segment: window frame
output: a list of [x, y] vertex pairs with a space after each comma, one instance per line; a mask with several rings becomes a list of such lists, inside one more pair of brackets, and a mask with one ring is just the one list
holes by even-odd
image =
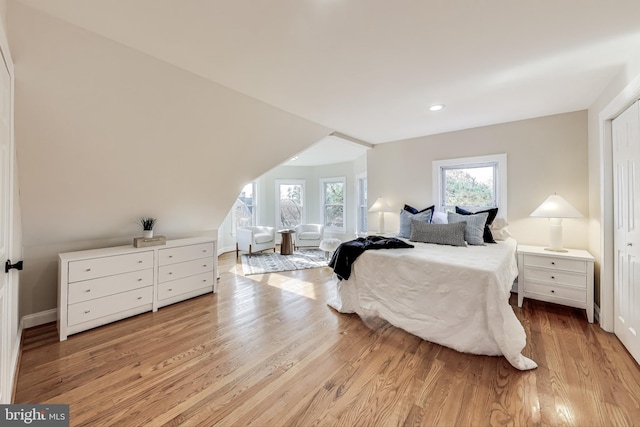
[[[320, 193], [320, 217], [325, 230], [335, 232], [344, 233], [346, 232], [347, 212], [347, 188], [346, 177], [340, 177], [321, 178], [319, 181]], [[343, 200], [341, 205], [343, 214], [343, 227], [327, 226], [326, 223], [326, 208], [328, 205], [326, 201], [325, 185], [328, 183], [341, 183], [343, 190]], [[333, 204], [330, 206], [340, 206], [339, 204]]]
[[444, 197], [445, 196], [443, 174], [444, 170], [470, 168], [475, 167], [490, 166], [494, 166], [494, 187], [496, 208], [498, 206], [498, 217], [507, 219], [507, 153], [500, 154], [440, 160], [434, 160], [432, 163], [432, 171], [433, 195], [436, 196], [435, 209], [440, 212], [445, 212], [446, 207]]
[[[251, 226], [257, 225], [258, 211], [258, 202], [257, 204], [258, 196], [258, 181], [252, 181], [242, 186], [243, 189], [248, 185], [252, 185], [252, 193], [253, 195], [252, 200], [253, 202], [251, 206], [253, 207], [252, 211], [251, 220]], [[235, 203], [237, 203], [239, 197], [242, 192], [241, 190], [237, 197], [231, 210], [231, 220], [232, 228], [231, 233], [234, 237], [236, 235], [236, 231], [238, 227], [237, 224], [235, 208]]]
[[280, 185], [299, 185], [302, 187], [301, 194], [301, 211], [300, 224], [306, 223], [306, 204], [305, 200], [306, 194], [306, 181], [303, 179], [275, 179], [275, 192], [274, 196], [275, 200], [275, 222], [277, 230], [281, 230], [287, 228], [292, 228], [296, 226], [286, 227], [280, 222], [281, 218], [280, 213]]
[[[356, 206], [356, 229], [358, 233], [366, 233], [368, 226], [368, 217], [367, 194], [366, 188], [367, 180], [367, 174], [368, 173], [364, 172], [356, 175], [356, 190], [357, 195]], [[365, 188], [363, 188], [362, 182], [366, 183], [365, 184]]]

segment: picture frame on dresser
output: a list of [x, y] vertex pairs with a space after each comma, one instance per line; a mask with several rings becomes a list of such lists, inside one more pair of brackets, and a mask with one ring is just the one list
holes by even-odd
[[594, 323], [594, 265], [595, 259], [587, 250], [573, 249], [568, 249], [564, 252], [550, 251], [541, 246], [518, 245], [517, 251], [518, 267], [518, 307], [522, 307], [524, 298], [528, 298], [558, 304], [585, 309], [588, 322]]
[[165, 245], [148, 247], [123, 246], [64, 253], [58, 255], [58, 305], [57, 324], [60, 341], [64, 341], [70, 335], [149, 311], [155, 312], [162, 307], [204, 294], [217, 292], [217, 239], [207, 237], [168, 240]]

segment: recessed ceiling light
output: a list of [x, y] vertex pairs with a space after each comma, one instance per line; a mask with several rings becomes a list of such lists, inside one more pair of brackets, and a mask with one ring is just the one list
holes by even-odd
[[437, 105], [433, 105], [430, 107], [429, 108], [430, 111], [438, 111], [442, 110], [445, 106], [444, 104], [435, 104]]

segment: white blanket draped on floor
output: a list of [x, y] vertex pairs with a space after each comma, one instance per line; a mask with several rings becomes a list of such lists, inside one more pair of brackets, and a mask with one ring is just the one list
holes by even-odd
[[392, 324], [424, 339], [463, 352], [482, 355], [503, 355], [516, 369], [525, 370], [537, 367], [536, 362], [520, 354], [526, 343], [526, 335], [509, 302], [510, 290], [518, 273], [515, 253], [517, 242], [510, 238], [494, 245], [458, 247], [410, 242], [416, 246], [412, 249], [389, 249], [365, 251], [353, 264], [351, 278], [345, 281], [338, 281], [336, 295], [327, 303], [341, 313], [356, 313], [363, 317], [376, 316], [384, 319]]

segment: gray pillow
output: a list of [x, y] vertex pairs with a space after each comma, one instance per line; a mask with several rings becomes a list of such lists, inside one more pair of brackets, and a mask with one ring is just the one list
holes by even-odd
[[463, 215], [450, 212], [448, 214], [448, 222], [453, 223], [466, 222], [465, 233], [465, 240], [470, 245], [484, 245], [484, 230], [488, 215], [487, 212], [470, 215]]
[[433, 211], [429, 209], [415, 214], [409, 212], [404, 209], [400, 211], [400, 222], [399, 231], [397, 236], [403, 238], [409, 238], [411, 231], [411, 224], [412, 220], [417, 220], [426, 223], [430, 223]]
[[466, 224], [465, 222], [460, 222], [452, 224], [431, 224], [416, 220], [411, 220], [411, 231], [409, 240], [417, 242], [441, 244], [441, 245], [466, 246], [464, 237]]

